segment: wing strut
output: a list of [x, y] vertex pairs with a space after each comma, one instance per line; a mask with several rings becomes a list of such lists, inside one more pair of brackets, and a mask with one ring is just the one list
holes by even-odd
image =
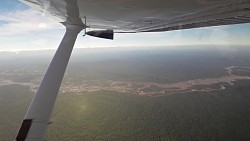
[[64, 23], [66, 28], [66, 32], [57, 50], [47, 71], [37, 91], [27, 112], [20, 129], [16, 138], [16, 141], [44, 141], [44, 135], [47, 127], [50, 122], [50, 119], [53, 107], [56, 100], [61, 83], [67, 66], [72, 50], [78, 34], [82, 29], [87, 28], [83, 26], [73, 25]]

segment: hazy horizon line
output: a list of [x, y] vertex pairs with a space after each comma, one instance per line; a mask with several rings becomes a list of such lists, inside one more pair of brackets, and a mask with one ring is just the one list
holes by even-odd
[[[191, 47], [204, 46], [216, 46], [214, 47], [219, 46], [226, 46], [233, 47], [231, 46], [237, 47], [241, 47], [250, 46], [250, 45], [246, 44], [247, 45], [237, 44], [230, 44], [232, 45], [224, 44], [196, 44], [194, 45], [164, 45], [148, 46], [121, 46], [105, 47], [76, 47], [73, 49], [94, 49], [92, 50], [97, 49], [115, 49], [113, 48], [120, 49], [128, 49], [137, 48], [135, 49], [142, 48], [154, 48], [163, 47], [161, 48], [166, 47], [182, 47], [189, 46], [187, 47], [193, 46]], [[44, 48], [40, 49], [16, 49], [4, 50], [0, 50], [0, 53], [7, 52], [19, 52], [36, 51], [47, 51], [52, 50], [54, 51], [58, 48]]]

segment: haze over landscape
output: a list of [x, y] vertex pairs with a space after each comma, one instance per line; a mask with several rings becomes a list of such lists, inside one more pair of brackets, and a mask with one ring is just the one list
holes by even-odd
[[[250, 79], [250, 48], [246, 46], [231, 46], [229, 51], [217, 46], [173, 46], [171, 47], [113, 48], [97, 49], [75, 49], [66, 72], [52, 118], [52, 122], [46, 135], [46, 139], [56, 141], [79, 140], [146, 140], [150, 141], [169, 140], [249, 140], [250, 122], [249, 105], [250, 97], [249, 93]], [[1, 52], [0, 59], [1, 63], [0, 72], [0, 138], [4, 140], [12, 140], [15, 136], [29, 104], [55, 50], [39, 51]]]

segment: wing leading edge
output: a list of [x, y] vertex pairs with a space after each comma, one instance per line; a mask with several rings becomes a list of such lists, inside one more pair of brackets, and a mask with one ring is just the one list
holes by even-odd
[[[116, 32], [156, 32], [185, 29], [202, 27], [235, 24], [246, 23], [250, 23], [250, 0], [177, 0], [153, 0], [136, 0], [138, 1], [130, 0], [108, 0], [104, 1], [98, 0], [94, 1], [84, 0], [21, 0], [25, 3], [42, 12], [45, 12], [57, 19], [60, 22], [70, 21], [71, 23], [75, 25], [79, 23], [79, 17], [83, 22], [86, 15], [87, 21], [87, 27], [95, 29], [104, 29], [113, 30]], [[75, 10], [73, 9], [79, 9], [79, 13], [69, 12]], [[70, 3], [78, 3], [73, 5]]]

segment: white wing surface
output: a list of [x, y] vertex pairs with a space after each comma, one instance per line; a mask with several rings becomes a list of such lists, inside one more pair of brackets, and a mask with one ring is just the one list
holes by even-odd
[[[250, 23], [250, 0], [22, 0], [31, 6], [56, 18], [58, 21], [63, 22], [69, 19], [74, 24], [79, 24], [78, 17], [84, 22], [84, 18], [86, 15], [87, 22], [87, 26], [91, 28], [113, 30], [116, 32], [143, 32], [164, 31], [193, 28], [211, 26], [245, 23]], [[75, 9], [79, 9], [78, 13], [70, 11], [75, 11]]]

